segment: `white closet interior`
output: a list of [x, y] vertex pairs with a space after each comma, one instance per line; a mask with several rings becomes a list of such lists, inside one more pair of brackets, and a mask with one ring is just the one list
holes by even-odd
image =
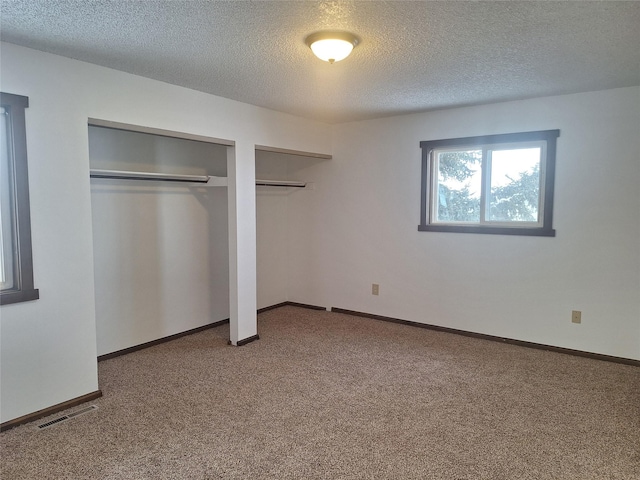
[[[113, 178], [91, 178], [97, 337], [98, 355], [103, 355], [229, 318], [229, 269], [227, 189], [192, 183]], [[226, 146], [196, 141], [93, 126], [89, 126], [90, 169], [104, 171], [138, 172], [164, 175], [227, 177]]]
[[[257, 181], [256, 195], [257, 305], [259, 309], [287, 301], [302, 299], [292, 297], [292, 281], [291, 270], [294, 264], [300, 265], [314, 262], [315, 239], [309, 237], [309, 231], [306, 227], [308, 213], [317, 206], [314, 202], [315, 195], [322, 186], [316, 171], [321, 163], [332, 157], [327, 155], [301, 154], [292, 154], [256, 148], [256, 178], [265, 180], [263, 186]], [[287, 182], [304, 184], [306, 188], [279, 188], [266, 185], [270, 179], [282, 184], [282, 178]]]

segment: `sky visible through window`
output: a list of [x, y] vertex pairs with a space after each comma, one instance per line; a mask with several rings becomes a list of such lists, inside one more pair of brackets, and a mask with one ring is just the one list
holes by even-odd
[[495, 150], [492, 152], [491, 171], [491, 183], [492, 187], [496, 187], [505, 186], [520, 178], [523, 173], [533, 173], [540, 162], [540, 147], [533, 148], [502, 150]]
[[[531, 174], [540, 163], [540, 147], [535, 148], [500, 150], [492, 150], [491, 177], [491, 187], [497, 187], [505, 186], [521, 178], [523, 173], [527, 173]], [[481, 166], [479, 163], [475, 164], [467, 163], [466, 167], [474, 172], [469, 177], [461, 181], [453, 177], [446, 177], [439, 173], [438, 183], [452, 190], [461, 190], [468, 186], [469, 196], [473, 198], [480, 198], [481, 192]]]

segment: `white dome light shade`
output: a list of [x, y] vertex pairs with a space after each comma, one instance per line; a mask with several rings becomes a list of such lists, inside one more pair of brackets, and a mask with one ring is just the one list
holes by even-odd
[[358, 43], [358, 38], [347, 32], [318, 32], [307, 37], [306, 43], [317, 57], [330, 63], [342, 60], [347, 57]]
[[325, 40], [319, 40], [311, 44], [310, 48], [317, 57], [323, 60], [331, 63], [342, 60], [350, 54], [353, 48], [351, 43], [344, 40], [332, 39], [327, 39]]

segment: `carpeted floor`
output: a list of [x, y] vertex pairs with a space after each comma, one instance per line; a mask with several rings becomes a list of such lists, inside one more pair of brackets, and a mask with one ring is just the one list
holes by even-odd
[[609, 363], [333, 313], [287, 306], [259, 315], [259, 341], [238, 348], [227, 345], [228, 327], [220, 327], [99, 363], [99, 382], [105, 397], [93, 402], [99, 409], [40, 431], [35, 425], [85, 407], [81, 406], [0, 434], [2, 461], [0, 477], [4, 479], [531, 479], [640, 479], [640, 368]]

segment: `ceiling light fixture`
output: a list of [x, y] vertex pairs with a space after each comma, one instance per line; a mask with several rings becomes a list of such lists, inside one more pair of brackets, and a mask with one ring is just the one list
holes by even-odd
[[306, 38], [305, 42], [317, 57], [332, 64], [345, 58], [349, 55], [355, 46], [359, 43], [359, 39], [354, 35], [348, 32], [338, 31], [324, 31], [311, 34]]

